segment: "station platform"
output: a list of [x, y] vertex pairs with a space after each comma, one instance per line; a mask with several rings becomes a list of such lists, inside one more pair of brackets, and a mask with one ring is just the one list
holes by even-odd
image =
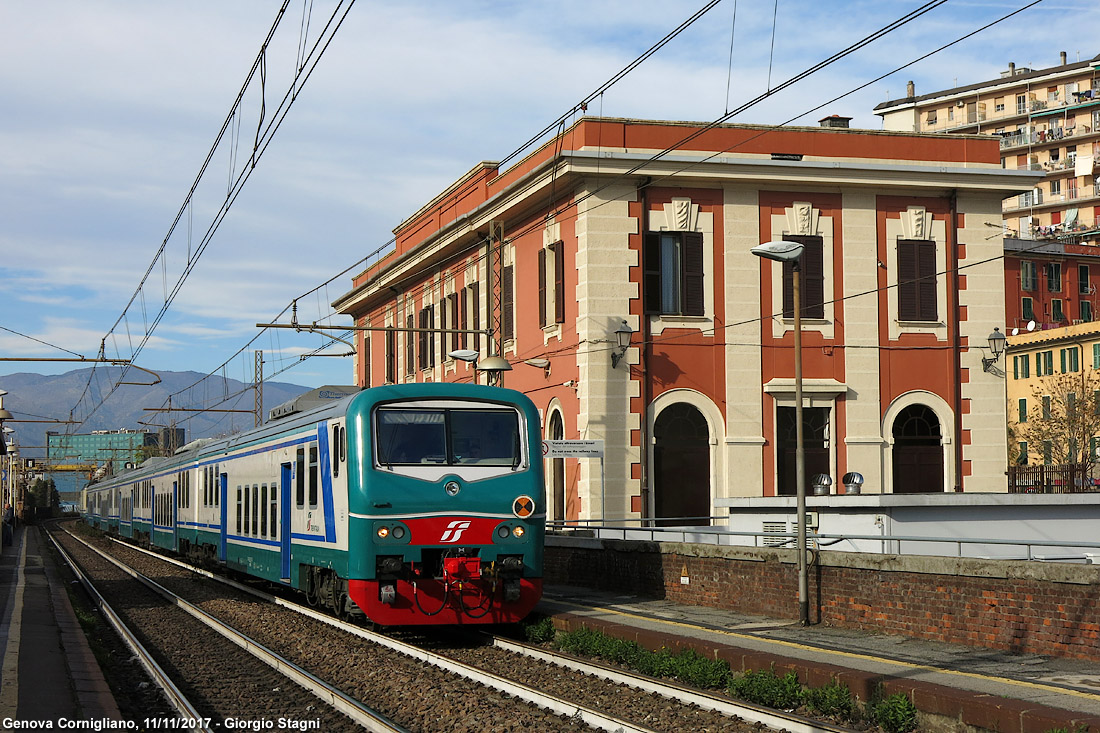
[[4, 656], [0, 668], [0, 720], [18, 721], [20, 728], [36, 722], [42, 727], [51, 720], [54, 728], [63, 728], [62, 721], [121, 721], [122, 717], [77, 619], [66, 590], [67, 584], [46, 545], [48, 541], [37, 527], [18, 525], [14, 532], [13, 544], [0, 548], [0, 648]]
[[1100, 732], [1100, 662], [1015, 654], [822, 626], [799, 627], [797, 619], [774, 619], [633, 596], [614, 595], [586, 588], [548, 585], [538, 611], [553, 617], [556, 628], [564, 630], [587, 627], [635, 641], [646, 648], [693, 649], [710, 658], [726, 659], [734, 671], [773, 669], [779, 675], [794, 671], [805, 686], [822, 686], [834, 680], [847, 685], [855, 697], [867, 702], [877, 688], [886, 695], [908, 693], [918, 709], [936, 721], [935, 730], [966, 730], [966, 726], [1001, 733], [1043, 733], [1060, 730]]

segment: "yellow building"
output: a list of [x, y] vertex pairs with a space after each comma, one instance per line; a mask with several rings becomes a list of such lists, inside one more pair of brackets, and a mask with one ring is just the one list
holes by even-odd
[[[1009, 462], [1033, 464], [1070, 463], [1080, 459], [1085, 449], [1096, 457], [1100, 419], [1100, 324], [1093, 322], [1046, 330], [1020, 333], [1008, 336], [1005, 355], [1006, 385], [1010, 437]], [[1032, 424], [1044, 418], [1069, 423], [1062, 437], [1042, 435], [1043, 431], [1032, 428]]]

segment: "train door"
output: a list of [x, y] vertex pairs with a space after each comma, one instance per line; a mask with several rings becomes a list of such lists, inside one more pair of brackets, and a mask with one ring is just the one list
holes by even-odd
[[173, 551], [178, 549], [177, 507], [179, 506], [179, 486], [177, 481], [172, 481], [171, 510], [169, 514], [172, 537], [171, 547]]
[[228, 477], [226, 473], [221, 473], [219, 476], [219, 483], [218, 487], [219, 495], [220, 516], [219, 525], [220, 529], [219, 536], [218, 558], [222, 563], [227, 560], [228, 509]]
[[279, 529], [281, 560], [281, 571], [280, 578], [285, 582], [290, 582], [291, 554], [291, 493], [293, 481], [292, 476], [292, 463], [281, 463], [281, 474], [279, 494]]

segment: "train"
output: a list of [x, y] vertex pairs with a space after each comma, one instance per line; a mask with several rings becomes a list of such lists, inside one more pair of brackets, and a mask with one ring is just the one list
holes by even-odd
[[312, 606], [324, 607], [339, 616], [385, 626], [408, 626], [513, 623], [522, 620], [540, 600], [546, 518], [539, 413], [524, 394], [499, 387], [460, 383], [419, 383], [368, 388], [322, 387], [271, 410], [265, 425], [226, 438], [193, 440], [170, 456], [150, 458], [84, 488], [81, 511], [87, 524], [138, 544], [173, 552], [203, 566], [217, 566], [299, 591]]

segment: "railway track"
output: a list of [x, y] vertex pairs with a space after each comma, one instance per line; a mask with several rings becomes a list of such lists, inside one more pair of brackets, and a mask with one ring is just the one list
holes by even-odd
[[[488, 643], [451, 645], [443, 652], [350, 625], [301, 606], [225, 579], [203, 578], [191, 567], [128, 545], [90, 537], [96, 549], [155, 577], [166, 593], [177, 594], [284, 660], [332, 686], [351, 700], [364, 700], [398, 724], [417, 731], [574, 730], [590, 728], [621, 731], [758, 731], [764, 729], [829, 733], [846, 730], [626, 673], [502, 639]], [[107, 564], [105, 559], [78, 545], [70, 534], [59, 538], [80, 563]], [[288, 711], [270, 711], [258, 719], [305, 720]], [[317, 730], [341, 730], [324, 726]]]

